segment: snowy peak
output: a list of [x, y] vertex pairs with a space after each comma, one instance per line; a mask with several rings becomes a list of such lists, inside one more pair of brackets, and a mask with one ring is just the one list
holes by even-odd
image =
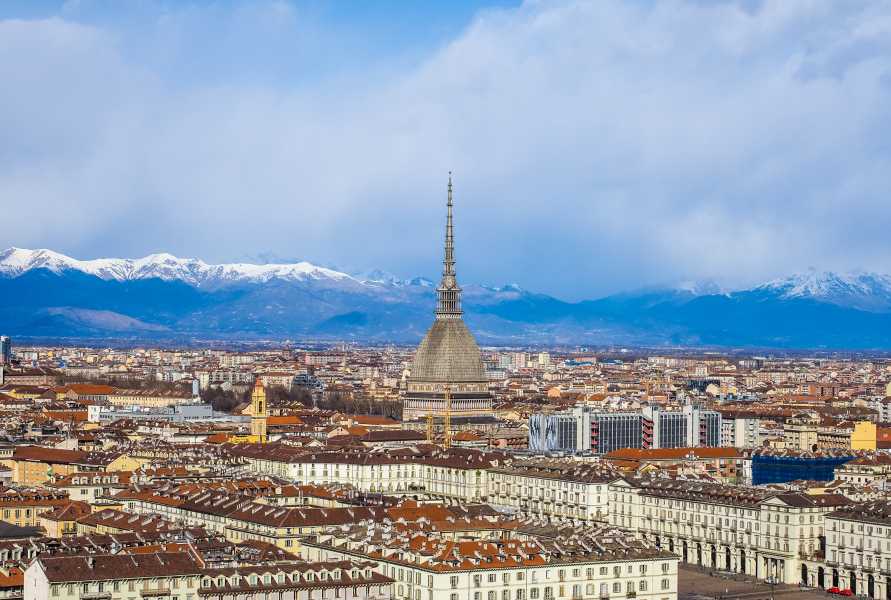
[[58, 274], [71, 270], [83, 272], [107, 280], [123, 281], [156, 278], [168, 281], [178, 280], [196, 286], [208, 286], [239, 282], [263, 282], [275, 279], [291, 281], [322, 280], [360, 283], [347, 274], [305, 262], [257, 265], [244, 263], [224, 264], [209, 264], [197, 259], [184, 259], [165, 253], [154, 254], [138, 259], [108, 259], [78, 260], [50, 250], [43, 249], [33, 250], [10, 248], [0, 252], [0, 276], [17, 277], [33, 269], [45, 269]]
[[353, 277], [365, 284], [377, 286], [396, 287], [406, 287], [410, 286], [427, 288], [435, 286], [433, 282], [423, 277], [417, 277], [409, 279], [403, 279], [389, 272], [378, 269], [377, 269], [354, 274]]
[[755, 290], [775, 294], [787, 299], [801, 298], [810, 299], [867, 310], [886, 310], [891, 308], [891, 276], [876, 273], [862, 272], [838, 273], [823, 271], [811, 271], [784, 278], [776, 279], [759, 286]]

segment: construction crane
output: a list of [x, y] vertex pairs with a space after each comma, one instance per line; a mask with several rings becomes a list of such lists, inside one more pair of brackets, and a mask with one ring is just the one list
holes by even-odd
[[[448, 449], [451, 445], [452, 440], [451, 429], [451, 390], [449, 386], [444, 387], [445, 401], [445, 409], [443, 415], [443, 446]], [[435, 443], [435, 432], [434, 421], [435, 417], [433, 413], [429, 413], [426, 418], [427, 420], [427, 439], [428, 443]]]
[[445, 407], [443, 427], [443, 446], [446, 448], [450, 448], [452, 440], [451, 425], [451, 391], [450, 386], [446, 386], [444, 390], [445, 394]]

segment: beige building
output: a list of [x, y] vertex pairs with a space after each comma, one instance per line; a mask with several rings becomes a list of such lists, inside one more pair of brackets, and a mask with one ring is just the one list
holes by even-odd
[[779, 492], [762, 489], [683, 480], [627, 478], [610, 485], [610, 521], [612, 525], [635, 531], [661, 548], [677, 554], [683, 562], [785, 583], [798, 583], [802, 560], [816, 555], [822, 548], [825, 515], [851, 502], [842, 496]]
[[395, 580], [393, 597], [404, 600], [596, 600], [621, 597], [654, 600], [677, 600], [677, 556], [659, 549], [620, 530], [604, 527], [577, 532], [544, 527], [536, 528], [536, 533], [507, 535], [503, 532], [455, 543], [439, 533], [385, 527], [371, 523], [361, 523], [351, 527], [326, 529], [304, 544], [304, 554], [310, 560], [375, 560], [378, 571]]
[[622, 477], [617, 471], [607, 466], [565, 459], [532, 459], [515, 462], [510, 465], [489, 470], [489, 503], [495, 506], [508, 508], [530, 517], [570, 520], [577, 523], [606, 522], [608, 518], [608, 485]]

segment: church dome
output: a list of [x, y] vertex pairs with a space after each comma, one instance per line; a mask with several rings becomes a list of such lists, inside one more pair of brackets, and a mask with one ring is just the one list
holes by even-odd
[[416, 381], [449, 383], [466, 382], [485, 382], [486, 378], [478, 345], [462, 319], [436, 319], [418, 348], [412, 366], [410, 379]]

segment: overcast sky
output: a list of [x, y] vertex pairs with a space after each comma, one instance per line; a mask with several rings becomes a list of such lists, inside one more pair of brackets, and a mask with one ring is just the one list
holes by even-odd
[[29, 1], [0, 3], [0, 246], [47, 247], [81, 258], [139, 256], [160, 251], [217, 262], [261, 255], [298, 258], [350, 270], [380, 268], [402, 276], [436, 276], [439, 266], [447, 171], [454, 170], [459, 279], [494, 284], [509, 282], [572, 299], [652, 284], [711, 277], [734, 286], [807, 269], [891, 271], [891, 2], [812, 0], [722, 2], [705, 0], [550, 2], [339, 2]]

